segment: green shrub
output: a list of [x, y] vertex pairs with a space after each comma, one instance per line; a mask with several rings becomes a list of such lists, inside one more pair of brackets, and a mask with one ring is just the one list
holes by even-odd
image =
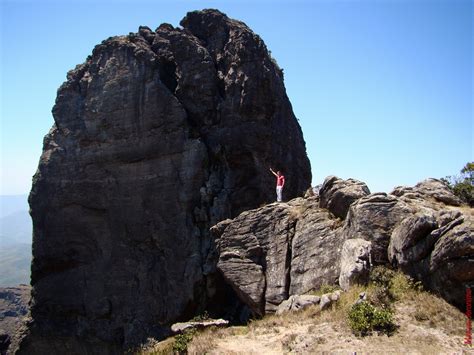
[[181, 354], [186, 354], [188, 345], [191, 341], [193, 337], [196, 332], [194, 329], [190, 329], [192, 330], [187, 330], [182, 333], [175, 336], [175, 340], [173, 346], [173, 351], [178, 353]]
[[395, 271], [383, 266], [377, 266], [370, 272], [370, 281], [373, 288], [372, 292], [369, 293], [369, 299], [371, 303], [379, 307], [386, 308], [390, 308], [390, 304], [397, 300], [401, 300], [405, 296], [413, 294], [423, 290], [422, 282], [414, 280], [409, 276], [400, 271]]
[[404, 296], [413, 291], [416, 293], [422, 291], [423, 291], [423, 287], [421, 281], [416, 281], [409, 276], [404, 274], [398, 271], [391, 281], [391, 293], [396, 300], [400, 300]]
[[377, 286], [382, 287], [389, 289], [390, 289], [392, 285], [392, 281], [395, 276], [396, 272], [384, 266], [376, 266], [371, 270], [369, 278], [370, 282]]
[[393, 320], [393, 316], [390, 310], [378, 309], [367, 302], [361, 302], [352, 306], [348, 314], [349, 324], [353, 332], [357, 336], [364, 336], [369, 335], [374, 331], [385, 334], [390, 335], [396, 330], [396, 325]]

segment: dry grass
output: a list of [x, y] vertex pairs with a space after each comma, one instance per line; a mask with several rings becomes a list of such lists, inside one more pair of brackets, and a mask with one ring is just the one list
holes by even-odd
[[448, 334], [453, 335], [463, 335], [465, 331], [466, 316], [458, 310], [458, 309], [430, 293], [426, 292], [420, 292], [416, 293], [409, 293], [403, 302], [398, 302], [397, 305], [400, 313], [404, 309], [404, 314], [408, 315], [413, 323], [422, 324], [431, 328], [436, 328], [442, 330]]
[[[374, 335], [362, 338], [353, 335], [347, 321], [348, 312], [363, 290], [369, 294], [377, 288], [373, 285], [365, 286], [354, 286], [347, 292], [343, 292], [338, 302], [325, 311], [320, 311], [318, 305], [309, 307], [299, 312], [290, 312], [283, 315], [268, 315], [261, 319], [252, 321], [246, 326], [223, 328], [210, 328], [196, 334], [188, 347], [188, 354], [263, 354], [306, 353], [346, 353], [353, 351], [368, 353], [412, 353], [423, 354], [446, 353], [459, 353], [466, 350], [461, 345], [465, 330], [465, 316], [458, 310], [433, 294], [420, 290], [419, 286], [401, 273], [396, 273], [392, 280], [391, 292], [393, 293], [395, 300], [392, 306], [395, 313], [395, 320], [400, 327], [392, 337]], [[160, 350], [140, 354], [172, 354], [172, 339], [171, 344], [161, 345]]]
[[234, 326], [236, 327], [223, 328], [219, 328], [213, 327], [205, 329], [196, 335], [188, 346], [188, 354], [205, 354], [216, 347], [217, 341], [225, 337], [244, 335], [248, 334], [250, 328], [243, 326]]
[[469, 215], [472, 217], [474, 217], [474, 208], [467, 205], [464, 205], [456, 207], [452, 206], [447, 206], [449, 209], [458, 210], [465, 215]]
[[[287, 334], [286, 330], [290, 330], [305, 324], [308, 329], [315, 329], [316, 326], [321, 324], [331, 322], [335, 328], [350, 333], [350, 330], [346, 323], [347, 312], [354, 302], [358, 299], [359, 295], [365, 288], [361, 286], [355, 286], [347, 292], [342, 293], [339, 301], [331, 306], [328, 310], [321, 312], [318, 305], [309, 307], [299, 312], [291, 312], [281, 315], [268, 315], [261, 319], [251, 321], [247, 327], [232, 327], [225, 329], [211, 330], [213, 329], [206, 330], [196, 335], [193, 339], [188, 348], [190, 354], [201, 354], [208, 353], [215, 348], [219, 340], [226, 337], [239, 336], [245, 336], [249, 338], [257, 338], [265, 334], [275, 334], [282, 333], [282, 347], [288, 351], [292, 348], [296, 335], [293, 333]], [[323, 343], [325, 339], [319, 339], [318, 342]]]
[[322, 284], [320, 288], [317, 290], [313, 290], [308, 292], [307, 294], [310, 295], [322, 296], [322, 295], [327, 293], [331, 293], [338, 290], [341, 290], [339, 286], [334, 285]]

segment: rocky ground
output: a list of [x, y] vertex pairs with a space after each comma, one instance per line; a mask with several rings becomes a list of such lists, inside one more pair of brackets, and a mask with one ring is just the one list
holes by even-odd
[[31, 287], [27, 285], [21, 285], [16, 287], [10, 287], [0, 288], [0, 353], [4, 354], [11, 343], [15, 334], [21, 325], [28, 312], [28, 304], [30, 297]]

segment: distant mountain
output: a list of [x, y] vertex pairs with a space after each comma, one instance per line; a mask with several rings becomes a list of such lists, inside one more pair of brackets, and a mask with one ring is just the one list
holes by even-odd
[[15, 286], [21, 284], [30, 284], [31, 252], [31, 244], [19, 243], [10, 245], [4, 246], [0, 246], [0, 287]]
[[0, 218], [2, 218], [13, 213], [20, 211], [28, 211], [29, 209], [28, 201], [28, 197], [27, 193], [22, 195], [0, 195]]
[[0, 286], [15, 286], [22, 283], [29, 284], [30, 280], [32, 231], [32, 222], [28, 212], [29, 207], [27, 201], [27, 195], [16, 195], [14, 196], [0, 196], [1, 213], [0, 216]]
[[28, 212], [24, 210], [15, 212], [0, 219], [0, 247], [4, 245], [9, 245], [13, 243], [21, 243], [32, 244], [32, 223], [31, 218]]

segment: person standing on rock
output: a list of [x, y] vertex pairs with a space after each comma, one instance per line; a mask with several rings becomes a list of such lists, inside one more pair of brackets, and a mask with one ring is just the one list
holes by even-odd
[[270, 170], [277, 178], [276, 186], [277, 202], [281, 202], [282, 200], [282, 192], [285, 182], [285, 178], [281, 173], [280, 171], [274, 172], [271, 167]]

